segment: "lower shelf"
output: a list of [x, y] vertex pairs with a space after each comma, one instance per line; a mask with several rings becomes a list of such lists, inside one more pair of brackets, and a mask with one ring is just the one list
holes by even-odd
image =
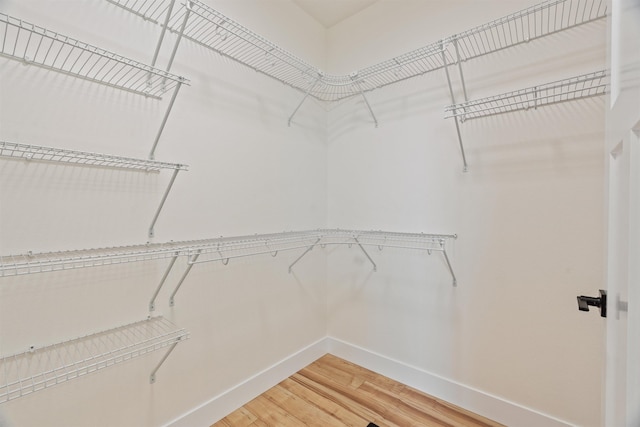
[[189, 334], [184, 329], [180, 329], [162, 317], [158, 316], [123, 326], [17, 354], [0, 358], [0, 403], [4, 403], [94, 372], [166, 347], [170, 352], [177, 343], [188, 338]]

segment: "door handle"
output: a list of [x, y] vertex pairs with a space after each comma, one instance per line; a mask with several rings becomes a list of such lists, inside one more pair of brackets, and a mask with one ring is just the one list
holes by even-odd
[[577, 296], [578, 305], [579, 311], [589, 311], [589, 306], [599, 307], [601, 317], [607, 317], [607, 294], [606, 290], [599, 290], [600, 297]]

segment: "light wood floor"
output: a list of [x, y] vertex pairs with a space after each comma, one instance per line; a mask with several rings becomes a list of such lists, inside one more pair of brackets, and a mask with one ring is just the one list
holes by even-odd
[[331, 355], [326, 355], [216, 423], [211, 427], [277, 427], [304, 426], [321, 427], [342, 426], [367, 427], [370, 422], [382, 427], [405, 427], [409, 426], [432, 427], [494, 427], [502, 425], [427, 395], [407, 386]]

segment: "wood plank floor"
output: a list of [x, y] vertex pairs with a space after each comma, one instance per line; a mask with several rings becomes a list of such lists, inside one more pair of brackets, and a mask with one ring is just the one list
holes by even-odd
[[496, 427], [502, 425], [445, 402], [332, 355], [327, 354], [216, 423], [211, 427], [298, 427], [302, 426], [321, 427], [344, 426], [367, 427], [370, 422], [382, 427], [405, 427], [409, 426], [432, 427]]

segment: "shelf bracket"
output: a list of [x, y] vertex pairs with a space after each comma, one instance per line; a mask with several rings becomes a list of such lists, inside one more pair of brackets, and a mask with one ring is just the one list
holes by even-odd
[[375, 263], [367, 252], [361, 244], [357, 238], [358, 237], [353, 236], [353, 238], [362, 251], [369, 260], [373, 266], [373, 271], [376, 272], [377, 272], [377, 267]]
[[175, 304], [175, 296], [192, 268], [195, 264], [195, 262], [201, 254], [201, 250], [198, 250], [195, 254], [190, 257], [188, 261], [188, 265], [179, 282], [176, 286], [173, 292], [170, 296], [169, 304], [172, 308]]
[[301, 100], [290, 116], [288, 120], [288, 126], [290, 127], [293, 118], [300, 108], [311, 92], [316, 86], [324, 74], [322, 72], [318, 72], [318, 76], [315, 80], [310, 86]]
[[170, 113], [174, 104], [178, 93], [180, 88], [186, 79], [180, 77], [176, 85], [170, 101], [162, 121], [158, 132], [156, 136], [149, 155], [149, 159], [153, 160], [155, 157], [155, 151], [167, 121]]
[[457, 285], [457, 279], [454, 273], [453, 269], [446, 251], [444, 241], [441, 241], [440, 244], [444, 258], [448, 268], [453, 280], [452, 284], [455, 288]]
[[356, 79], [358, 78], [358, 74], [359, 73], [355, 72], [350, 74], [350, 77], [353, 82], [354, 85], [363, 99], [374, 121], [376, 129], [378, 126], [378, 122], [376, 117], [371, 106], [360, 85], [360, 82]]
[[186, 11], [175, 43], [169, 60], [166, 69], [167, 72], [169, 72], [171, 68], [177, 52], [178, 47], [182, 39], [190, 14], [192, 10], [192, 6], [193, 2], [190, 0], [185, 4]]
[[320, 236], [316, 241], [299, 256], [289, 267], [288, 270], [289, 273], [292, 273], [292, 267], [309, 252], [319, 243], [322, 238]]
[[455, 50], [456, 56], [456, 60], [458, 67], [459, 74], [461, 82], [465, 102], [468, 102], [468, 98], [465, 81], [462, 66], [460, 57], [457, 37], [453, 37], [453, 43]]
[[166, 360], [171, 353], [175, 348], [179, 342], [181, 338], [178, 338], [178, 341], [174, 342], [169, 348], [165, 354], [159, 362], [150, 375], [150, 384], [154, 384], [156, 381], [156, 374], [159, 369]]
[[158, 58], [159, 52], [165, 36], [168, 25], [173, 9], [176, 0], [171, 0], [171, 1], [167, 9], [167, 11], [160, 35], [156, 47], [151, 64], [152, 67], [155, 67]]
[[179, 255], [179, 252], [175, 252], [157, 288], [150, 301], [149, 306], [149, 311], [155, 311], [155, 301], [170, 272], [172, 269]]
[[161, 211], [165, 203], [169, 193], [174, 183], [178, 173], [180, 169], [178, 167], [174, 171], [172, 176], [159, 205], [150, 225], [148, 233], [148, 238], [153, 238], [155, 233], [154, 232], [154, 228]]
[[[449, 65], [446, 56], [446, 50], [443, 41], [441, 47], [442, 58], [448, 86], [450, 94], [452, 105], [456, 104], [448, 66]], [[461, 152], [463, 163], [463, 172], [468, 172], [468, 166], [462, 140], [460, 128], [458, 119], [455, 109], [453, 110], [457, 135]]]

